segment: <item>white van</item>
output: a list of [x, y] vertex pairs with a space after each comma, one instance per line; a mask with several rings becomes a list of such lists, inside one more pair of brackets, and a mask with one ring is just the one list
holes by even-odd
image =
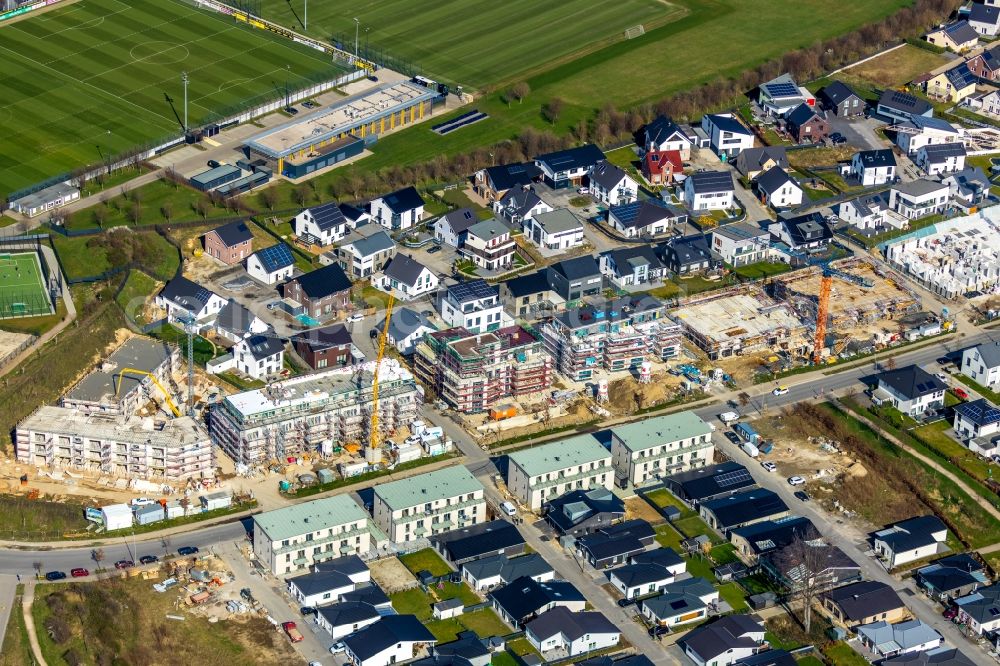
[[718, 415], [719, 420], [728, 425], [739, 420], [739, 414], [733, 411], [726, 411]]
[[512, 517], [516, 515], [516, 508], [510, 501], [505, 501], [500, 504], [500, 509], [507, 515]]
[[759, 450], [753, 443], [749, 442], [744, 442], [740, 444], [740, 448], [751, 457], [756, 458], [759, 454]]

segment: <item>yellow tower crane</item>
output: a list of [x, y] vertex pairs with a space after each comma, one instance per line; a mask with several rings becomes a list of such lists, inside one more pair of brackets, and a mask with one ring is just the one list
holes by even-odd
[[176, 418], [182, 415], [171, 398], [167, 390], [152, 373], [132, 368], [124, 368], [117, 373], [118, 380], [115, 393], [116, 398], [120, 392], [122, 379], [126, 373], [142, 375], [150, 378], [155, 385], [163, 393], [166, 403]]
[[394, 303], [394, 294], [390, 292], [386, 309], [384, 326], [379, 336], [377, 357], [373, 373], [372, 398], [372, 408], [370, 424], [370, 449], [377, 452], [382, 444], [381, 434], [379, 428], [379, 371], [384, 355]]

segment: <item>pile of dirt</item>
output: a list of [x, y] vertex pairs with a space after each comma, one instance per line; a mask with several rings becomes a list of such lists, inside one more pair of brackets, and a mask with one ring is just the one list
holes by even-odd
[[665, 518], [653, 507], [645, 500], [640, 497], [636, 496], [624, 500], [625, 506], [625, 520], [640, 519], [652, 524], [656, 524], [665, 522]]
[[608, 404], [603, 406], [616, 414], [628, 414], [663, 403], [673, 398], [681, 383], [681, 378], [664, 372], [652, 376], [650, 382], [644, 384], [639, 382], [635, 377], [630, 376], [612, 381], [608, 386]]
[[416, 579], [410, 571], [395, 557], [391, 557], [369, 563], [372, 580], [388, 594], [411, 587], [416, 584]]

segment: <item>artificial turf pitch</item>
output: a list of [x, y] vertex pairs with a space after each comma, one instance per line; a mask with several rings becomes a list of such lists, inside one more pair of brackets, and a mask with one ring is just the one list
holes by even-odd
[[42, 278], [38, 255], [32, 252], [18, 253], [0, 253], [0, 319], [49, 314], [52, 310]]
[[181, 72], [189, 73], [189, 125], [196, 126], [211, 119], [215, 112], [283, 96], [286, 84], [294, 90], [313, 80], [334, 78], [346, 70], [328, 55], [228, 17], [176, 0], [82, 0], [0, 27], [0, 165], [0, 197], [81, 166], [95, 164], [141, 144], [179, 134], [182, 125], [184, 93]]

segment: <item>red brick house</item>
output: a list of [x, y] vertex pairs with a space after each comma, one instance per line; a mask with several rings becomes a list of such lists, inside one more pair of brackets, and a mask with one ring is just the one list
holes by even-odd
[[351, 283], [341, 267], [335, 263], [291, 279], [282, 285], [282, 295], [301, 304], [306, 315], [318, 320], [327, 319], [338, 311], [346, 309], [350, 299]]
[[219, 227], [208, 232], [203, 236], [205, 251], [208, 255], [228, 265], [238, 264], [252, 254], [252, 247], [253, 235], [245, 221], [237, 221]]
[[829, 127], [825, 112], [819, 111], [814, 107], [803, 103], [794, 109], [786, 118], [786, 131], [799, 143], [818, 143], [823, 141], [829, 133]]
[[966, 64], [969, 70], [976, 76], [992, 81], [996, 81], [1000, 80], [1000, 56], [995, 49], [987, 49], [974, 56], [967, 59]]
[[291, 341], [296, 353], [312, 368], [317, 370], [348, 365], [352, 363], [352, 337], [344, 325], [339, 324], [308, 331], [293, 337]]
[[681, 174], [683, 170], [683, 163], [680, 151], [676, 150], [669, 150], [665, 151], [649, 151], [644, 157], [641, 170], [645, 179], [652, 185], [668, 185], [673, 184], [676, 174]]

